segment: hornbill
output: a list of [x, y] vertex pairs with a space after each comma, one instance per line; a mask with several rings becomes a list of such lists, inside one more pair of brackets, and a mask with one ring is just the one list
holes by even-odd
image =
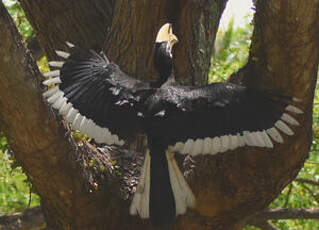
[[212, 155], [245, 146], [251, 146], [273, 148], [275, 142], [283, 143], [283, 134], [290, 135], [295, 134], [289, 126], [300, 125], [293, 116], [304, 112], [294, 105], [300, 100], [294, 97], [284, 96], [272, 90], [249, 88], [229, 83], [219, 82], [204, 86], [183, 86], [175, 82], [172, 58], [172, 47], [178, 41], [172, 30], [172, 25], [168, 23], [161, 27], [156, 37], [154, 61], [156, 69], [161, 77], [156, 82], [150, 82], [134, 79], [123, 72], [117, 64], [110, 62], [104, 54], [100, 55], [93, 51], [79, 48], [68, 42], [69, 51], [55, 51], [64, 60], [48, 62], [50, 66], [55, 69], [43, 75], [49, 79], [44, 81], [44, 85], [51, 86], [42, 94], [46, 99], [72, 126], [88, 136], [94, 138], [96, 142], [122, 146], [127, 138], [140, 133], [146, 134], [148, 139], [148, 149], [141, 172], [140, 180], [130, 207], [130, 214], [134, 215], [138, 214], [142, 218], [150, 218], [154, 224], [163, 224], [171, 222], [175, 216], [185, 213], [188, 207], [195, 207], [195, 197], [180, 171], [174, 158], [175, 153], [195, 155], [204, 154]]

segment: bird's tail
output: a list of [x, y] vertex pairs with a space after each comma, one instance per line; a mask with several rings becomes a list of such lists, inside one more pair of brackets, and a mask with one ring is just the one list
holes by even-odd
[[151, 165], [149, 152], [148, 150], [145, 156], [143, 167], [142, 167], [138, 185], [134, 194], [132, 202], [130, 208], [130, 214], [133, 215], [137, 215], [137, 214], [142, 218], [149, 218], [150, 214], [149, 213], [149, 209], [150, 179], [150, 163]]
[[195, 198], [191, 190], [179, 168], [174, 158], [174, 154], [166, 150], [166, 154], [160, 153], [150, 155], [148, 151], [146, 154], [143, 167], [141, 172], [140, 181], [131, 203], [130, 212], [131, 215], [138, 215], [142, 218], [147, 218], [151, 217], [153, 223], [158, 224], [165, 224], [170, 222], [174, 217], [185, 213], [188, 207], [195, 207]]
[[187, 207], [191, 208], [195, 206], [195, 197], [178, 166], [176, 161], [174, 157], [174, 153], [168, 151], [167, 150], [166, 155], [168, 161], [168, 165], [170, 180], [174, 196], [176, 209], [176, 216], [179, 215], [186, 213]]

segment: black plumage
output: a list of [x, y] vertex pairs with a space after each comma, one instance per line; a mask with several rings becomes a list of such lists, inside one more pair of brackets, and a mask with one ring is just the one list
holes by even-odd
[[143, 218], [151, 217], [153, 222], [157, 224], [162, 224], [171, 222], [175, 216], [185, 213], [188, 207], [194, 207], [195, 199], [174, 159], [174, 152], [196, 155], [201, 154], [208, 154], [212, 155], [244, 146], [254, 146], [272, 148], [274, 142], [283, 143], [282, 133], [292, 136], [293, 130], [289, 127], [300, 123], [292, 116], [303, 112], [292, 104], [298, 102], [296, 98], [283, 96], [273, 91], [249, 88], [228, 83], [215, 83], [205, 86], [182, 86], [175, 82], [172, 58], [172, 47], [178, 40], [172, 32], [171, 24], [165, 24], [160, 30], [156, 38], [154, 62], [160, 77], [156, 82], [148, 82], [135, 79], [122, 72], [118, 65], [90, 50], [80, 49], [69, 43], [69, 52], [57, 51], [58, 55], [64, 58], [66, 62], [50, 62], [51, 66], [58, 69], [45, 74], [49, 79], [43, 83], [47, 85], [57, 85], [44, 93], [47, 100], [56, 109], [77, 129], [100, 143], [123, 145], [126, 139], [140, 133], [147, 133], [149, 149], [146, 156], [139, 184], [130, 208], [130, 213], [139, 215]]
[[149, 207], [150, 217], [152, 218], [152, 222], [157, 225], [169, 223], [175, 217], [176, 213], [176, 209], [173, 192], [170, 180], [168, 166], [168, 162], [165, 154], [164, 154], [167, 147], [161, 143], [155, 143], [159, 141], [154, 138], [149, 138], [148, 143], [150, 151], [150, 156], [151, 160], [150, 165], [150, 195], [150, 203]]
[[125, 139], [141, 131], [141, 119], [138, 115], [139, 102], [145, 100], [144, 98], [150, 93], [150, 84], [132, 78], [123, 73], [116, 64], [107, 62], [109, 61], [92, 51], [82, 50], [76, 47], [72, 47], [67, 61], [61, 69], [61, 73], [60, 77], [62, 82], [59, 86], [64, 93], [64, 96], [72, 103], [74, 108], [80, 111], [80, 114], [94, 121], [99, 126], [108, 128], [110, 132], [118, 135], [120, 139]]
[[154, 65], [160, 76], [159, 80], [152, 85], [152, 86], [157, 88], [164, 84], [171, 74], [172, 72], [173, 64], [171, 55], [170, 46], [171, 46], [168, 41], [163, 41], [165, 42], [156, 42], [155, 46]]
[[165, 85], [154, 95], [146, 102], [149, 110], [147, 113], [151, 117], [163, 110], [164, 115], [156, 117], [156, 122], [151, 121], [149, 125], [152, 134], [166, 139], [168, 146], [180, 141], [185, 141], [190, 138], [194, 139], [227, 135], [235, 135], [244, 131], [248, 131], [253, 132], [270, 128], [279, 120], [289, 102], [289, 98], [275, 96], [268, 92], [244, 87], [228, 83], [213, 83], [208, 86], [202, 87], [194, 87]]

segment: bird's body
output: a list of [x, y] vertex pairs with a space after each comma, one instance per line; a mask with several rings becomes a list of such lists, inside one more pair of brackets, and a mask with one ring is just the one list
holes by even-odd
[[146, 155], [139, 184], [132, 201], [129, 213], [146, 218], [151, 217], [154, 223], [160, 224], [171, 222], [175, 216], [185, 213], [188, 207], [195, 207], [195, 198], [192, 192], [179, 169], [174, 159], [174, 153], [189, 154], [195, 156], [201, 154], [208, 154], [212, 155], [245, 146], [252, 146], [273, 148], [275, 142], [283, 143], [282, 133], [292, 136], [293, 130], [289, 127], [300, 123], [291, 115], [303, 112], [292, 104], [296, 98], [283, 96], [276, 92], [249, 88], [228, 83], [215, 83], [205, 86], [182, 86], [175, 81], [172, 66], [171, 44], [175, 43], [178, 39], [172, 34], [171, 27], [166, 25], [161, 28], [156, 41], [155, 63], [161, 77], [157, 82], [148, 82], [135, 79], [122, 72], [116, 64], [90, 50], [84, 50], [69, 44], [70, 48], [69, 52], [57, 51], [58, 55], [66, 60], [62, 62], [51, 62], [50, 65], [58, 69], [45, 74], [49, 78], [43, 84], [56, 86], [44, 92], [44, 96], [50, 104], [59, 111], [74, 128], [94, 139], [99, 143], [122, 145], [126, 139], [140, 133], [147, 134], [149, 150]]

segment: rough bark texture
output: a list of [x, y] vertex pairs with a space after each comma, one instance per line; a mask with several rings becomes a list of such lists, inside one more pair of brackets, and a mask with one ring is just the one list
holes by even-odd
[[220, 18], [227, 0], [187, 0], [171, 1], [167, 0], [163, 1], [138, 1], [120, 0], [116, 1], [114, 17], [106, 45], [106, 49], [110, 58], [122, 66], [126, 71], [135, 76], [149, 79], [158, 77], [155, 73], [153, 67], [153, 50], [155, 37], [158, 30], [164, 23], [169, 22], [173, 23], [173, 29], [180, 41], [175, 48], [174, 56], [176, 77], [181, 82], [192, 84], [203, 84], [207, 83], [207, 77], [210, 64], [210, 58]]
[[47, 227], [46, 226], [42, 212], [41, 207], [38, 206], [33, 208], [27, 209], [21, 212], [17, 212], [9, 215], [6, 215], [0, 216], [0, 230], [43, 230]]
[[104, 42], [109, 29], [113, 14], [113, 0], [103, 1], [88, 1], [82, 0], [74, 1], [54, 0], [56, 1], [26, 0], [19, 0], [24, 10], [36, 33], [42, 47], [49, 59], [56, 58], [54, 50], [57, 49], [65, 48], [65, 40], [81, 46], [97, 50], [100, 50]]
[[[296, 135], [285, 139], [285, 144], [279, 145], [273, 150], [267, 150], [255, 148], [245, 148], [240, 151], [230, 151], [222, 155], [199, 157], [195, 158], [195, 167], [189, 175], [188, 179], [197, 198], [197, 205], [194, 211], [189, 211], [187, 215], [178, 218], [172, 229], [241, 229], [251, 215], [267, 206], [283, 188], [286, 184], [294, 178], [301, 167], [307, 155], [311, 141], [311, 118], [312, 102], [316, 78], [319, 53], [318, 36], [318, 1], [305, 2], [301, 0], [271, 0], [257, 2], [255, 21], [255, 28], [249, 61], [245, 67], [232, 77], [236, 81], [256, 87], [279, 89], [283, 92], [303, 99], [302, 107], [306, 113], [298, 118], [304, 130], [295, 129]], [[113, 155], [107, 150], [95, 149], [86, 145], [75, 150], [75, 146], [64, 129], [42, 102], [39, 87], [39, 76], [34, 63], [22, 45], [4, 8], [0, 5], [0, 106], [0, 116], [1, 126], [9, 138], [11, 147], [42, 199], [42, 205], [49, 229], [151, 229], [149, 222], [128, 215], [129, 200], [125, 200], [130, 192], [131, 186], [135, 184], [141, 160], [140, 154], [129, 160]], [[206, 82], [211, 52], [221, 14], [227, 0], [200, 0], [158, 1], [122, 0], [114, 1], [96, 0], [92, 1], [80, 0], [61, 1], [21, 0], [22, 5], [39, 38], [42, 47], [50, 59], [55, 58], [53, 50], [63, 48], [65, 40], [98, 50], [103, 47], [110, 58], [120, 64], [121, 68], [136, 77], [149, 79], [156, 77], [152, 65], [153, 46], [156, 32], [163, 23], [170, 21], [180, 41], [175, 50], [175, 66], [177, 78], [186, 83], [202, 84]], [[123, 177], [116, 176], [116, 170], [112, 170], [111, 163], [112, 159], [117, 159]]]

